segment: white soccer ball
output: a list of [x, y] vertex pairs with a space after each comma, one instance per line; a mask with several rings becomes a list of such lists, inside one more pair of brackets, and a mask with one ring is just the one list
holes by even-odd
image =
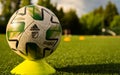
[[60, 41], [61, 35], [61, 27], [60, 23], [58, 19], [53, 12], [52, 12], [48, 9], [44, 7], [36, 5], [30, 5], [21, 8], [14, 13], [10, 19], [7, 26], [6, 33], [7, 40], [9, 45], [12, 49], [15, 52], [19, 55], [26, 59], [34, 60], [41, 59], [49, 55], [54, 52]]

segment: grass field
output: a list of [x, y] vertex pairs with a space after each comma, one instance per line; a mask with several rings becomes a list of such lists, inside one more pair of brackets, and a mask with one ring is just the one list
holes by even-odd
[[[57, 72], [56, 71], [55, 75], [90, 75], [120, 75], [120, 37], [113, 37], [107, 36], [109, 37], [101, 36], [85, 36], [85, 40], [80, 41], [79, 38], [79, 36], [72, 36], [70, 42], [64, 42], [63, 39], [66, 36], [63, 36], [60, 44], [56, 51], [53, 54], [46, 58], [46, 60], [49, 64], [55, 68]], [[7, 43], [5, 37], [5, 35], [0, 35], [0, 75], [11, 75], [10, 72], [13, 68], [24, 60], [24, 59], [20, 57], [16, 54], [13, 52], [12, 52]]]

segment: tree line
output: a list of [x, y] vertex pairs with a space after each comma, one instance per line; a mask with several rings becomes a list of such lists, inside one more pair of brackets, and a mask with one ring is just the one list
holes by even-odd
[[[71, 8], [68, 12], [64, 12], [62, 7], [61, 9], [60, 7], [59, 11], [56, 7], [57, 7], [57, 2], [56, 4], [52, 4], [50, 0], [38, 0], [37, 4], [48, 8], [49, 9], [54, 12], [59, 19], [60, 20], [63, 31], [63, 35], [64, 34], [64, 30], [67, 30], [67, 34], [80, 35], [100, 35], [104, 34], [105, 35], [109, 35], [110, 33], [106, 31], [111, 31], [117, 34], [118, 35], [120, 35], [120, 16], [118, 12], [117, 8], [115, 4], [109, 1], [107, 5], [104, 8], [101, 6], [86, 14], [81, 16], [82, 17], [78, 17], [77, 13], [76, 15], [76, 10], [72, 9]], [[20, 8], [24, 6], [32, 4], [32, 0], [0, 0], [0, 2], [2, 5], [2, 14], [0, 16], [0, 33], [5, 33], [7, 22], [8, 24], [8, 21], [13, 13]]]

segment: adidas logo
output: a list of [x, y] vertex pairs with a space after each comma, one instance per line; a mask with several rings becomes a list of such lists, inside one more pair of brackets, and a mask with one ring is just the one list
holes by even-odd
[[32, 31], [37, 30], [37, 31], [40, 30], [35, 23], [34, 26], [32, 26], [30, 30]]

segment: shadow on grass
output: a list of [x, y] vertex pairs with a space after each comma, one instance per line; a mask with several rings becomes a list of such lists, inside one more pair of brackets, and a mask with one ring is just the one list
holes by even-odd
[[59, 72], [63, 72], [74, 73], [94, 73], [107, 74], [114, 74], [115, 73], [120, 74], [120, 64], [114, 64], [110, 63], [112, 64], [99, 64], [85, 65], [81, 65], [71, 66], [59, 68], [57, 68], [55, 69]]

